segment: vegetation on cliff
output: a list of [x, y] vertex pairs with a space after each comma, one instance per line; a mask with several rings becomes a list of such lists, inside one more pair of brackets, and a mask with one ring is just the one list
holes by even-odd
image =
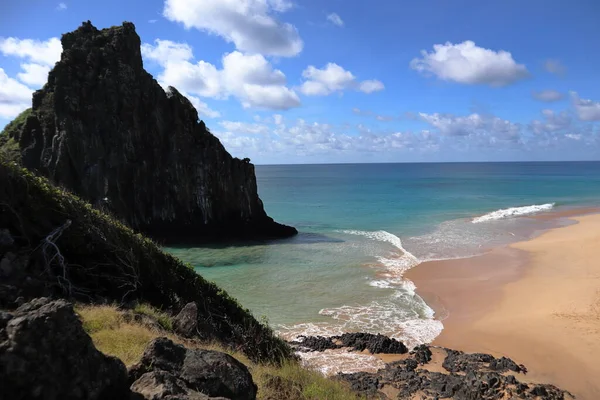
[[7, 258], [9, 267], [0, 291], [0, 307], [14, 307], [19, 297], [27, 299], [42, 296], [53, 296], [70, 298], [87, 303], [115, 302], [120, 303], [143, 302], [162, 310], [176, 312], [189, 302], [198, 304], [198, 332], [203, 338], [220, 342], [243, 353], [253, 361], [280, 362], [292, 356], [292, 351], [284, 341], [275, 336], [271, 329], [257, 321], [250, 312], [213, 283], [206, 281], [189, 266], [163, 251], [152, 241], [68, 192], [12, 162], [0, 159], [0, 232], [11, 238], [0, 244], [0, 259]]

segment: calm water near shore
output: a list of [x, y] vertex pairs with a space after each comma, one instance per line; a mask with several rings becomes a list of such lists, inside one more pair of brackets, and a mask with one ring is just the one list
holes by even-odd
[[528, 218], [537, 213], [600, 205], [600, 162], [528, 163], [375, 164], [256, 166], [259, 191], [267, 212], [277, 221], [297, 227], [300, 233], [297, 237], [276, 242], [207, 248], [180, 248], [168, 250], [196, 267], [198, 273], [220, 285], [258, 316], [266, 316], [274, 327], [287, 337], [302, 334], [336, 334], [345, 331], [366, 331], [394, 336], [413, 345], [433, 340], [443, 327], [426, 303], [414, 291], [414, 285], [401, 277], [404, 271], [426, 260], [465, 257], [478, 254], [491, 247], [529, 238], [537, 232], [564, 222], [560, 220]]

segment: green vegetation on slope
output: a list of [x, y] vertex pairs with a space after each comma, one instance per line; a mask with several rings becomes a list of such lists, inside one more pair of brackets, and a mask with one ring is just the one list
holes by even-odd
[[21, 155], [18, 140], [21, 129], [25, 123], [29, 115], [31, 115], [32, 109], [27, 109], [18, 116], [5, 127], [0, 134], [0, 158], [11, 161], [20, 162]]
[[213, 283], [207, 281], [177, 259], [161, 250], [155, 243], [70, 193], [53, 186], [50, 182], [4, 159], [0, 159], [0, 227], [7, 229], [16, 240], [15, 246], [27, 255], [27, 263], [15, 275], [20, 282], [11, 282], [28, 296], [56, 295], [90, 303], [110, 301], [120, 303], [134, 301], [148, 304], [158, 309], [175, 313], [188, 302], [195, 301], [198, 305], [199, 329], [207, 340], [214, 340], [244, 353], [253, 361], [280, 363], [293, 356], [290, 347], [267, 326], [257, 321], [250, 312]]
[[[286, 361], [280, 365], [263, 365], [252, 362], [243, 354], [213, 342], [202, 342], [183, 339], [170, 332], [157, 330], [142, 324], [128, 321], [124, 312], [120, 311], [115, 307], [106, 305], [99, 306], [79, 305], [76, 310], [82, 320], [84, 328], [90, 335], [95, 345], [101, 352], [120, 358], [126, 365], [131, 366], [140, 360], [145, 348], [150, 341], [158, 337], [166, 337], [189, 348], [199, 348], [225, 352], [237, 359], [248, 367], [258, 388], [258, 399], [267, 400], [350, 400], [359, 398], [350, 389], [346, 383], [329, 379], [317, 372], [303, 368], [299, 363], [293, 360]], [[134, 312], [142, 311], [145, 315], [156, 316], [160, 318], [169, 318], [167, 315], [149, 306], [135, 307]]]

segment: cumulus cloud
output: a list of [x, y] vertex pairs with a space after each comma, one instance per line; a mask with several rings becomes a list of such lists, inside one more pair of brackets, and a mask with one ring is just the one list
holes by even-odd
[[12, 37], [7, 38], [0, 38], [0, 52], [6, 56], [12, 56], [25, 59], [32, 63], [34, 63], [49, 66], [53, 66], [60, 58], [62, 50], [62, 46], [58, 38], [52, 38], [45, 41], [42, 41], [30, 39], [20, 39]]
[[555, 102], [563, 99], [564, 98], [564, 94], [554, 90], [543, 90], [541, 91], [533, 91], [532, 93], [532, 97], [537, 100], [544, 102]]
[[292, 2], [286, 0], [165, 0], [163, 14], [170, 21], [182, 23], [186, 29], [194, 28], [217, 35], [234, 44], [239, 51], [285, 57], [294, 56], [300, 53], [303, 47], [303, 43], [296, 29], [293, 25], [279, 21], [277, 13], [287, 12], [292, 6]]
[[580, 98], [576, 92], [570, 92], [574, 108], [577, 115], [580, 120], [585, 121], [600, 121], [600, 102], [587, 99]]
[[0, 53], [6, 56], [23, 59], [27, 61], [21, 64], [22, 71], [17, 74], [17, 78], [22, 82], [36, 88], [45, 84], [50, 70], [59, 59], [62, 51], [62, 47], [58, 38], [53, 38], [43, 41], [28, 39], [21, 39], [11, 37], [7, 38], [0, 38]]
[[57, 10], [62, 11], [67, 9], [68, 8], [66, 4], [63, 2], [62, 2], [58, 4], [57, 9]]
[[203, 97], [209, 97], [219, 99], [226, 99], [231, 96], [236, 97], [245, 108], [255, 108], [284, 110], [299, 106], [300, 101], [296, 93], [286, 86], [286, 77], [280, 70], [274, 69], [268, 61], [261, 55], [257, 54], [249, 55], [236, 51], [226, 54], [222, 58], [222, 69], [205, 61], [193, 62], [193, 52], [191, 47], [186, 44], [157, 39], [154, 44], [143, 44], [142, 53], [145, 58], [157, 62], [163, 67], [163, 71], [159, 74], [158, 79], [164, 86], [174, 86], [183, 92]]
[[269, 132], [269, 128], [267, 125], [256, 123], [249, 123], [234, 121], [222, 121], [218, 123], [227, 131], [236, 133], [253, 134], [264, 134]]
[[411, 68], [422, 73], [436, 75], [439, 79], [466, 84], [483, 84], [495, 87], [505, 86], [530, 76], [524, 64], [518, 64], [509, 52], [502, 50], [496, 51], [479, 47], [472, 41], [466, 41], [458, 44], [447, 43], [434, 45], [431, 53], [425, 50], [421, 51], [422, 58], [414, 58], [410, 64]]
[[344, 22], [341, 18], [337, 13], [331, 13], [327, 15], [327, 20], [339, 27], [343, 27], [344, 26]]
[[16, 80], [11, 78], [5, 73], [4, 69], [0, 68], [0, 118], [14, 118], [21, 112], [30, 107], [31, 107], [31, 102], [32, 90]]
[[544, 67], [547, 72], [557, 75], [561, 76], [565, 74], [566, 72], [566, 68], [560, 61], [553, 59], [549, 59], [545, 61], [544, 62]]
[[48, 74], [50, 70], [50, 66], [41, 65], [39, 64], [29, 63], [27, 64], [20, 64], [23, 71], [17, 74], [18, 79], [26, 84], [38, 87], [43, 85], [47, 82], [48, 78]]
[[311, 65], [304, 70], [302, 74], [306, 81], [301, 85], [300, 91], [304, 94], [310, 96], [325, 96], [335, 92], [341, 92], [347, 89], [353, 89], [367, 93], [372, 93], [378, 91], [383, 90], [384, 86], [382, 82], [375, 80], [370, 80], [358, 82], [353, 74], [337, 64], [333, 63], [328, 63], [325, 67], [319, 69]]
[[572, 128], [572, 119], [568, 112], [564, 111], [557, 113], [552, 110], [546, 109], [542, 110], [543, 120], [533, 120], [530, 125], [530, 129], [536, 134], [540, 135], [562, 131]]
[[465, 116], [457, 116], [453, 114], [443, 114], [437, 113], [431, 114], [423, 113], [419, 113], [419, 118], [430, 125], [443, 135], [453, 137], [473, 137], [477, 136], [482, 137], [486, 137], [493, 141], [503, 140], [516, 142], [520, 140], [521, 133], [521, 129], [519, 125], [495, 116], [483, 115], [475, 113]]
[[340, 160], [349, 157], [367, 154], [377, 157], [384, 154], [394, 154], [398, 152], [416, 152], [421, 154], [437, 150], [439, 138], [427, 131], [417, 132], [396, 132], [374, 133], [369, 130], [359, 129], [358, 134], [347, 132], [346, 128], [326, 123], [308, 122], [299, 118], [290, 125], [269, 118], [265, 123], [250, 123], [225, 121], [221, 124], [224, 129], [212, 132], [222, 140], [228, 150], [240, 157], [260, 157], [266, 155], [279, 154], [283, 157], [280, 161], [285, 161], [285, 157], [294, 156], [300, 156], [309, 159], [316, 156], [327, 157], [328, 161]]

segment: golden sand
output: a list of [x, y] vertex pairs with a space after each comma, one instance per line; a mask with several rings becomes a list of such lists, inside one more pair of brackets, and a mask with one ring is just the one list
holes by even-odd
[[430, 262], [422, 264], [407, 273], [406, 277], [416, 283], [418, 292], [444, 321], [445, 329], [433, 344], [471, 352], [481, 352], [507, 356], [529, 368], [528, 380], [554, 384], [575, 394], [578, 399], [600, 399], [600, 214], [572, 217], [578, 224], [550, 230], [535, 239], [494, 250], [484, 255], [467, 259]]

